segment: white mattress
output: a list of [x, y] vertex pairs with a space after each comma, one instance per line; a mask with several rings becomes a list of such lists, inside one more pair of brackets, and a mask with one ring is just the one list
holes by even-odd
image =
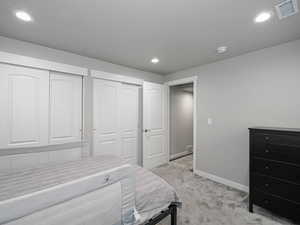
[[179, 201], [174, 188], [161, 178], [150, 171], [139, 167], [135, 167], [136, 181], [136, 208], [140, 216], [140, 219], [137, 224], [143, 224], [152, 218], [157, 215], [162, 211], [167, 209], [170, 204], [174, 203]]
[[42, 210], [55, 205], [94, 191], [98, 189], [114, 183], [120, 182], [122, 191], [122, 212], [121, 210], [123, 224], [131, 224], [134, 220], [133, 212], [135, 203], [134, 192], [134, 171], [130, 165], [124, 165], [118, 158], [110, 156], [102, 156], [100, 157], [90, 158], [83, 160], [48, 166], [37, 169], [31, 169], [10, 173], [0, 173], [0, 225], [31, 214], [38, 210]]
[[[174, 188], [162, 179], [148, 170], [138, 167], [133, 167], [122, 163], [120, 159], [112, 156], [102, 156], [93, 158], [61, 164], [55, 166], [51, 165], [42, 168], [26, 170], [12, 173], [0, 173], [0, 224], [11, 225], [56, 225], [60, 224], [69, 225], [94, 225], [143, 224], [163, 210], [167, 209], [170, 204], [178, 201]], [[138, 221], [135, 220], [134, 213], [135, 206], [139, 217]], [[120, 191], [117, 191], [119, 186]]]
[[120, 186], [120, 182], [113, 184], [84, 195], [80, 196], [69, 201], [64, 202], [21, 218], [5, 224], [6, 225], [123, 225], [121, 215], [121, 197], [122, 195]]

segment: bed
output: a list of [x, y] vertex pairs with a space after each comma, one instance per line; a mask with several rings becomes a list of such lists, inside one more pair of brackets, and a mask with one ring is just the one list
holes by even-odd
[[143, 168], [135, 166], [134, 169], [136, 176], [136, 203], [136, 208], [140, 216], [139, 224], [145, 224], [149, 225], [156, 224], [166, 217], [170, 215], [171, 217], [171, 225], [176, 224], [177, 214], [177, 206], [180, 206], [175, 190], [165, 181], [161, 178], [149, 171]]
[[111, 156], [101, 156], [62, 164], [46, 165], [40, 168], [30, 169], [8, 173], [0, 173], [0, 225], [56, 225], [60, 224], [69, 225], [152, 225], [156, 224], [164, 218], [171, 215], [171, 221], [172, 225], [176, 225], [178, 200], [174, 189], [163, 180], [149, 171], [139, 167], [125, 164], [118, 158]]

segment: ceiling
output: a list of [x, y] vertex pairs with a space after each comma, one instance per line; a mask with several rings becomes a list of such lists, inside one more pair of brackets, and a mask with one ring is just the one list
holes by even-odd
[[[0, 0], [0, 35], [75, 53], [82, 55], [161, 74], [167, 74], [190, 67], [209, 63], [235, 56], [251, 51], [275, 45], [300, 38], [300, 13], [284, 20], [279, 20], [276, 13], [270, 21], [262, 24], [255, 24], [253, 20], [256, 14], [265, 10], [271, 10], [275, 11], [274, 7], [281, 0], [228, 0], [224, 1], [214, 0], [83, 0]], [[31, 23], [25, 23], [15, 18], [14, 12], [21, 9], [30, 13], [35, 20]], [[216, 55], [216, 48], [223, 45], [228, 46], [228, 52], [221, 55]], [[149, 62], [154, 57], [160, 58], [160, 63], [154, 65]]]

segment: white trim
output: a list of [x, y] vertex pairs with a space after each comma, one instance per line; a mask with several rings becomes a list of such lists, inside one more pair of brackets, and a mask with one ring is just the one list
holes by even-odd
[[194, 170], [194, 173], [197, 175], [211, 180], [225, 185], [239, 190], [242, 191], [249, 193], [249, 187], [233, 181], [217, 176], [203, 171], [198, 170]]
[[0, 63], [3, 63], [17, 65], [33, 68], [59, 72], [72, 74], [76, 75], [87, 76], [88, 74], [88, 69], [80, 67], [50, 61], [19, 55], [0, 51]]
[[193, 76], [193, 77], [184, 78], [176, 80], [173, 80], [165, 83], [166, 85], [171, 86], [180, 85], [182, 84], [193, 83], [197, 81], [197, 76]]
[[165, 96], [166, 94], [165, 101], [165, 110], [164, 117], [166, 129], [166, 141], [165, 145], [167, 149], [167, 162], [171, 161], [170, 160], [170, 87], [167, 85], [165, 85]]
[[193, 171], [195, 171], [196, 167], [197, 147], [197, 96], [198, 90], [197, 92], [198, 87], [197, 82], [197, 76], [192, 76], [194, 77], [190, 77], [171, 81], [165, 83], [165, 84], [168, 88], [167, 89], [167, 136], [167, 143], [168, 161], [170, 161], [170, 143], [169, 145], [170, 139], [170, 91], [170, 87], [173, 86], [182, 84], [193, 83], [193, 91], [194, 89], [193, 96]]
[[116, 81], [126, 83], [138, 85], [143, 85], [143, 80], [127, 76], [120, 75], [111, 73], [103, 72], [104, 71], [91, 70], [90, 73], [93, 78], [98, 78], [112, 81]]
[[170, 156], [170, 160], [176, 159], [187, 155], [192, 154], [192, 152], [187, 150], [176, 154], [174, 154]]

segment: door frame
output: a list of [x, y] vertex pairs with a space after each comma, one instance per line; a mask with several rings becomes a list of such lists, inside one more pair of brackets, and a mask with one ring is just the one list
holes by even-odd
[[197, 76], [191, 76], [193, 77], [184, 78], [170, 81], [165, 83], [167, 87], [167, 111], [166, 115], [167, 121], [167, 144], [168, 160], [169, 163], [170, 159], [170, 87], [180, 85], [184, 84], [193, 83], [193, 173], [195, 173], [196, 169], [196, 159], [197, 153], [196, 155], [197, 143]]

